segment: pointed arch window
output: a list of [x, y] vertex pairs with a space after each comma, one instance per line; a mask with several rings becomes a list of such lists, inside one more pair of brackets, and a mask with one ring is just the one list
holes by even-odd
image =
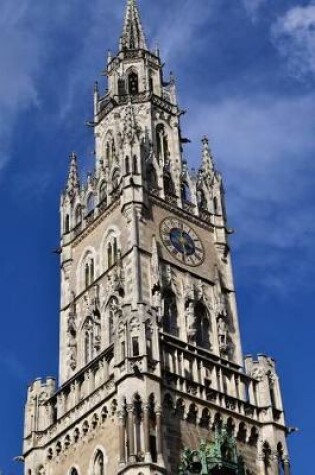
[[164, 295], [164, 309], [163, 328], [165, 332], [178, 337], [178, 314], [176, 298], [175, 294], [171, 291], [167, 291]]
[[271, 467], [271, 456], [272, 454], [271, 449], [268, 443], [266, 441], [263, 446], [263, 453], [264, 471], [264, 475], [271, 475], [271, 471], [270, 473]]
[[99, 450], [98, 450], [95, 456], [93, 468], [93, 475], [105, 475], [104, 464], [104, 457], [103, 453]]
[[202, 303], [198, 303], [195, 307], [196, 332], [196, 340], [197, 346], [210, 350], [211, 345], [210, 344], [210, 323], [208, 313], [206, 307]]
[[163, 124], [159, 124], [156, 129], [156, 133], [157, 151], [158, 162], [164, 164], [168, 162], [170, 156], [169, 149], [169, 144], [168, 137]]
[[106, 248], [107, 261], [106, 265], [106, 269], [108, 269], [115, 265], [119, 260], [120, 256], [120, 251], [118, 239], [116, 235], [112, 232], [107, 239]]
[[89, 254], [86, 258], [84, 264], [84, 280], [85, 288], [87, 288], [94, 282], [95, 276], [95, 267], [94, 258]]
[[76, 468], [72, 468], [69, 473], [69, 475], [78, 475], [78, 472]]
[[132, 71], [128, 76], [128, 91], [130, 95], [137, 95], [139, 92], [139, 81], [138, 74], [134, 71]]

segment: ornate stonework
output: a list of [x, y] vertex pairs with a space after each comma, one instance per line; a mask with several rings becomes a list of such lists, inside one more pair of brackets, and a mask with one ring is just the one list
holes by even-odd
[[80, 182], [77, 157], [72, 153], [67, 184], [61, 198], [61, 255], [60, 363], [59, 384], [51, 378], [36, 381], [29, 387], [25, 415], [24, 454], [26, 475], [114, 475], [120, 473], [135, 475], [187, 473], [257, 475], [289, 475], [290, 469], [286, 440], [286, 429], [279, 382], [273, 360], [263, 355], [243, 360], [229, 243], [230, 230], [227, 224], [222, 179], [216, 168], [207, 137], [202, 139], [201, 165], [197, 174], [191, 173], [183, 158], [182, 149], [186, 140], [181, 134], [180, 122], [181, 110], [177, 101], [175, 79], [171, 76], [167, 82], [163, 77], [163, 65], [159, 53], [148, 49], [136, 1], [128, 0], [125, 22], [117, 55], [107, 57], [108, 92], [103, 93], [96, 84], [94, 96], [94, 117], [90, 124], [95, 133], [95, 174], [89, 175], [85, 184]]

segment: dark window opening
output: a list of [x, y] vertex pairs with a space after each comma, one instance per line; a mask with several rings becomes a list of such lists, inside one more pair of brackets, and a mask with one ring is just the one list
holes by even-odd
[[119, 79], [118, 82], [118, 92], [119, 96], [126, 95], [126, 87], [125, 80], [123, 79]]
[[150, 435], [150, 450], [152, 461], [153, 463], [157, 463], [157, 447], [156, 436], [154, 435]]
[[139, 341], [138, 337], [132, 337], [132, 348], [133, 356], [135, 357], [139, 356], [140, 352], [139, 343]]
[[133, 72], [129, 74], [128, 81], [128, 85], [129, 93], [130, 95], [134, 95], [138, 94], [139, 90], [139, 82], [137, 73]]

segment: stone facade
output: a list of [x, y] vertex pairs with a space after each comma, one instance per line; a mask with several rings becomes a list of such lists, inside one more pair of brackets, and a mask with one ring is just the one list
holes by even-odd
[[158, 51], [149, 51], [135, 0], [128, 0], [125, 23], [118, 54], [107, 58], [108, 91], [103, 96], [96, 84], [94, 96], [94, 117], [90, 124], [95, 130], [95, 171], [84, 184], [80, 183], [76, 154], [70, 157], [70, 170], [66, 188], [61, 197], [61, 288], [59, 385], [54, 379], [36, 380], [29, 389], [25, 415], [24, 453], [26, 475], [55, 475], [178, 474], [183, 449], [197, 450], [202, 440], [212, 441], [223, 431], [233, 437], [247, 475], [289, 475], [290, 469], [286, 440], [286, 430], [280, 388], [274, 361], [264, 355], [243, 360], [231, 261], [222, 177], [216, 170], [207, 138], [203, 138], [200, 170], [193, 175], [183, 159], [182, 149], [186, 139], [181, 135], [180, 119], [182, 112], [178, 104], [174, 77], [164, 80], [162, 62]]

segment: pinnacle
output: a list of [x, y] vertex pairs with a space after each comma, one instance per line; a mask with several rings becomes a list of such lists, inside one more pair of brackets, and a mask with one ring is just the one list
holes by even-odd
[[122, 37], [121, 38], [121, 49], [133, 50], [136, 49], [147, 49], [146, 41], [143, 28], [141, 23], [138, 6], [136, 0], [127, 0], [127, 4], [125, 20]]
[[209, 141], [208, 137], [204, 136], [202, 140], [202, 146], [203, 144], [202, 153], [202, 164], [201, 169], [206, 173], [213, 173], [213, 172], [215, 168], [213, 156], [210, 148]]
[[74, 191], [79, 188], [79, 178], [77, 161], [77, 157], [74, 151], [70, 155], [70, 166], [66, 189], [69, 194], [73, 194]]

